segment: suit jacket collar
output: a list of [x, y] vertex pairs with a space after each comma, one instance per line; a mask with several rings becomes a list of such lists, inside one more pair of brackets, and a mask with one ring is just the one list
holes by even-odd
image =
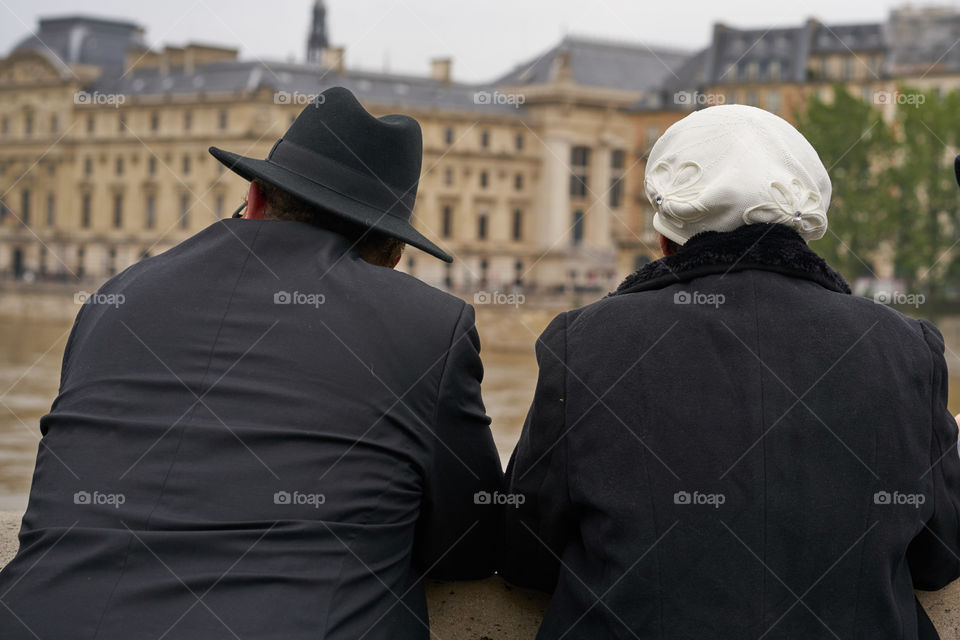
[[675, 254], [647, 264], [626, 278], [610, 296], [660, 288], [706, 275], [756, 269], [776, 272], [787, 276], [809, 279], [833, 291], [849, 294], [851, 290], [843, 276], [829, 266], [824, 259], [811, 250], [800, 236], [790, 228], [780, 224], [752, 224], [727, 232], [706, 231], [694, 236]]

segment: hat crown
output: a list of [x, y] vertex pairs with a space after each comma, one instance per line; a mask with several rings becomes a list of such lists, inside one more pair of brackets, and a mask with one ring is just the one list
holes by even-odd
[[316, 96], [298, 115], [281, 140], [292, 142], [362, 174], [366, 174], [400, 192], [412, 190], [415, 196], [420, 175], [422, 156], [422, 136], [419, 123], [412, 117], [396, 114], [378, 118], [369, 113], [349, 90], [341, 87], [333, 87]]

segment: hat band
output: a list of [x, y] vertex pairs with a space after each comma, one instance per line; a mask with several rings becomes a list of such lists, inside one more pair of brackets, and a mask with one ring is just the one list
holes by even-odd
[[377, 178], [369, 174], [359, 172], [343, 164], [303, 146], [281, 138], [274, 146], [266, 160], [338, 194], [394, 216], [408, 220], [413, 210], [417, 191], [398, 192]]

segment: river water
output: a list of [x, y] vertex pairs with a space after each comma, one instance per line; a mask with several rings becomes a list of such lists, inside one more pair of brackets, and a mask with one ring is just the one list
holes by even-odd
[[[60, 362], [71, 324], [66, 313], [60, 320], [38, 320], [35, 315], [0, 316], [0, 510], [24, 510], [40, 436], [39, 420], [48, 410], [58, 388]], [[481, 334], [485, 372], [483, 392], [488, 412], [491, 417], [496, 444], [505, 463], [517, 439], [535, 387], [537, 371], [533, 350], [534, 339], [558, 310], [482, 309], [478, 311], [478, 325]], [[950, 319], [939, 323], [945, 335], [950, 352], [947, 357], [951, 367], [951, 410], [956, 414], [960, 409], [960, 359], [952, 353], [960, 353], [960, 319]]]

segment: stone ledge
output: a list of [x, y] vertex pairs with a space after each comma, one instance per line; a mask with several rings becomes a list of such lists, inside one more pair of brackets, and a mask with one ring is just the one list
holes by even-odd
[[[515, 588], [495, 577], [486, 580], [467, 582], [426, 581], [426, 589], [432, 630], [436, 636], [448, 640], [528, 640], [534, 637], [549, 599], [546, 595], [535, 591]], [[943, 640], [960, 640], [960, 580], [937, 592], [917, 592], [920, 600], [936, 626]], [[0, 568], [15, 555], [21, 514], [10, 512], [0, 512]]]

